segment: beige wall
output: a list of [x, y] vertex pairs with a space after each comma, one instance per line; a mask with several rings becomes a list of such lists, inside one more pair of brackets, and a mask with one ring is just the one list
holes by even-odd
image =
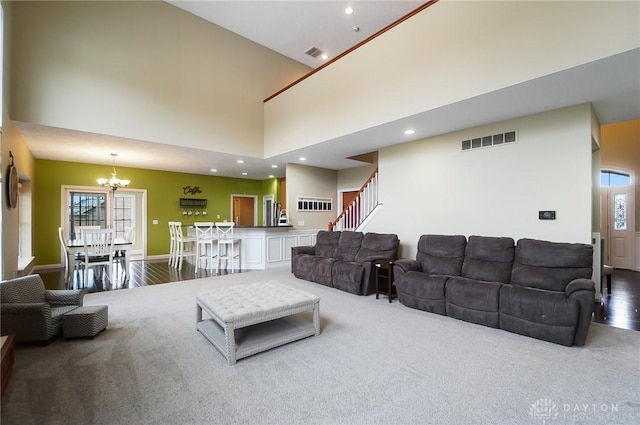
[[[429, 233], [495, 236], [509, 236], [515, 239], [526, 237], [563, 242], [591, 243], [592, 221], [592, 176], [591, 109], [589, 104], [516, 119], [382, 149], [379, 154], [380, 186], [380, 199], [384, 207], [368, 227], [367, 231], [397, 233], [401, 241], [401, 257], [415, 257], [417, 242], [420, 235]], [[516, 143], [461, 152], [461, 141], [473, 137], [479, 137], [516, 129], [518, 136]], [[539, 210], [555, 210], [558, 218], [553, 221], [540, 221], [537, 214]]]
[[18, 208], [9, 208], [7, 203], [6, 184], [6, 178], [7, 168], [10, 164], [9, 151], [13, 156], [20, 180], [23, 186], [21, 192], [28, 210], [22, 212], [22, 219], [30, 224], [31, 220], [31, 208], [32, 183], [34, 176], [34, 160], [24, 141], [11, 122], [6, 106], [8, 97], [10, 93], [9, 74], [8, 70], [11, 64], [12, 51], [11, 44], [11, 33], [12, 23], [9, 18], [12, 8], [12, 3], [2, 2], [5, 19], [3, 38], [4, 47], [3, 68], [2, 130], [0, 134], [1, 159], [0, 164], [1, 193], [2, 213], [1, 227], [2, 237], [2, 279], [8, 279], [16, 276], [18, 267], [19, 245], [19, 238], [23, 238], [22, 242], [24, 255], [30, 254], [31, 248], [31, 234], [19, 235], [21, 215]]
[[338, 170], [337, 175], [338, 180], [337, 185], [338, 191], [350, 191], [359, 189], [377, 168], [377, 163], [342, 170]]
[[263, 99], [309, 71], [307, 67], [162, 1], [119, 1], [35, 2], [13, 2], [13, 59], [11, 74], [13, 91], [10, 113], [12, 119], [51, 126], [263, 158]]
[[21, 195], [25, 200], [26, 211], [22, 211], [22, 218], [30, 228], [32, 214], [31, 214], [32, 184], [34, 172], [34, 159], [20, 135], [14, 128], [5, 111], [3, 110], [4, 115], [2, 132], [0, 141], [2, 154], [2, 190], [2, 279], [6, 279], [16, 277], [18, 266], [19, 246], [19, 238], [23, 238], [23, 255], [31, 254], [31, 233], [19, 235], [21, 215], [19, 208], [9, 208], [6, 195], [6, 170], [10, 163], [9, 152], [13, 153], [14, 161], [22, 184]]
[[636, 231], [640, 231], [640, 213], [637, 206], [640, 205], [640, 184], [637, 183], [640, 178], [640, 120], [635, 120], [602, 126], [601, 131], [601, 168], [617, 171], [623, 171], [633, 175], [635, 190], [636, 219], [635, 224]]
[[268, 156], [299, 149], [419, 113], [437, 108], [639, 47], [640, 2], [465, 1], [440, 1], [266, 103], [265, 108], [265, 152]]
[[[291, 163], [287, 165], [286, 173], [287, 177], [286, 185], [287, 197], [287, 207], [289, 219], [289, 223], [298, 229], [314, 229], [327, 230], [329, 222], [335, 219], [337, 215], [336, 191], [337, 183], [337, 171], [300, 165]], [[325, 212], [315, 212], [297, 211], [297, 196], [330, 198], [334, 200], [333, 205], [333, 211]], [[304, 226], [299, 223], [304, 221]]]

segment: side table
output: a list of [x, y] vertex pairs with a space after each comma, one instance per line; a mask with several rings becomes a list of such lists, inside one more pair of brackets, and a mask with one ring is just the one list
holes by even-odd
[[12, 373], [15, 357], [15, 338], [14, 334], [9, 334], [9, 335], [1, 337], [2, 341], [1, 350], [1, 386], [0, 393], [4, 393], [6, 386], [8, 385], [9, 379]]
[[387, 260], [379, 260], [375, 262], [376, 272], [376, 299], [379, 299], [379, 294], [387, 295], [388, 297], [389, 303], [391, 303], [395, 289], [393, 285], [393, 268], [394, 262]]

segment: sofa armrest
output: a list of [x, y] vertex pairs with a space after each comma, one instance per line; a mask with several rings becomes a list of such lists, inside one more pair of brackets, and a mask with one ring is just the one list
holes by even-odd
[[568, 298], [572, 293], [579, 291], [584, 290], [595, 292], [595, 285], [593, 281], [589, 279], [579, 278], [581, 279], [576, 279], [572, 281], [566, 286], [565, 290], [565, 294]]
[[50, 316], [51, 307], [48, 303], [44, 302], [40, 303], [2, 303], [0, 308], [2, 316], [26, 316], [30, 315], [43, 316]]
[[79, 290], [45, 290], [45, 300], [53, 305], [72, 305], [83, 306], [83, 298], [86, 293], [86, 289]]
[[399, 259], [394, 262], [394, 271], [398, 270], [406, 273], [410, 271], [421, 271], [421, 267], [420, 263], [416, 260], [412, 259]]
[[292, 249], [292, 255], [301, 255], [306, 254], [311, 255], [315, 255], [315, 246], [298, 246], [290, 248]]
[[579, 304], [580, 310], [574, 340], [574, 345], [581, 346], [585, 344], [592, 318], [595, 296], [595, 285], [593, 281], [588, 279], [575, 279], [569, 283], [565, 289], [565, 294], [567, 298], [575, 300]]

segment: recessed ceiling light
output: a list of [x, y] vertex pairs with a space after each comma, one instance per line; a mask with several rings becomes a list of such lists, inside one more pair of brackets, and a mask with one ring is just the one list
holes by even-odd
[[345, 7], [344, 13], [348, 15], [352, 14], [354, 11], [355, 10], [351, 7], [347, 7], [346, 9]]
[[213, 168], [212, 167], [211, 172], [217, 172], [217, 169]]
[[242, 175], [245, 176], [249, 173], [246, 172], [242, 172]]
[[321, 59], [326, 60], [327, 60], [329, 56], [327, 55], [329, 54], [324, 53], [321, 55]]
[[274, 178], [276, 176], [272, 175], [267, 176], [270, 178]]
[[274, 164], [270, 166], [273, 168], [278, 168], [278, 165]]
[[415, 130], [411, 129], [409, 129], [405, 131], [404, 134], [407, 135], [411, 135], [415, 133]]
[[237, 160], [237, 163], [242, 164], [245, 162], [242, 160]]
[[302, 161], [306, 161], [306, 157], [300, 157], [299, 160]]

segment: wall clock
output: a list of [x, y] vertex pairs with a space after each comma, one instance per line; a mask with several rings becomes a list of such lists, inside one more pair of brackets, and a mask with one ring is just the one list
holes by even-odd
[[18, 188], [19, 182], [17, 169], [14, 165], [13, 156], [11, 152], [9, 152], [9, 156], [11, 161], [7, 171], [7, 196], [8, 204], [10, 208], [14, 208], [17, 206], [18, 192]]

